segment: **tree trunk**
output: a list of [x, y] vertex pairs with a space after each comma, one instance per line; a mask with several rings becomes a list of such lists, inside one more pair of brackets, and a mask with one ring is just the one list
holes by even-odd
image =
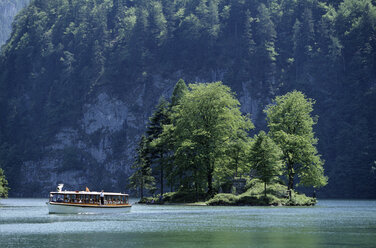
[[[161, 196], [163, 196], [164, 190], [163, 185], [164, 187], [163, 183], [164, 185], [164, 170], [163, 161], [160, 166], [161, 166], [160, 173], [160, 180], [161, 186], [160, 184], [161, 188], [160, 190], [161, 192]], [[162, 157], [163, 159], [163, 156]]]
[[194, 173], [195, 182], [194, 180], [195, 188], [195, 201], [198, 202], [198, 173], [196, 167]]
[[141, 182], [140, 189], [140, 197], [142, 200], [143, 196], [143, 182]]
[[239, 154], [237, 154], [235, 161], [235, 178], [238, 177], [238, 166]]
[[195, 201], [198, 202], [198, 185], [196, 182], [195, 187]]
[[291, 197], [292, 193], [291, 193], [294, 187], [294, 175], [293, 166], [290, 164], [288, 164], [288, 186], [289, 198], [291, 201]]
[[266, 190], [267, 183], [265, 181], [264, 184], [264, 193], [265, 199], [267, 197]]
[[212, 173], [208, 173], [208, 190], [207, 194], [210, 198], [211, 197], [213, 196], [213, 192], [212, 179]]
[[288, 181], [289, 179], [288, 184], [288, 190], [293, 190], [294, 186], [294, 173], [290, 172], [288, 176], [289, 177]]
[[295, 174], [293, 169], [293, 165], [292, 163], [288, 163], [287, 165], [288, 169], [288, 190], [293, 190], [294, 184], [294, 174]]
[[207, 193], [208, 197], [210, 197], [210, 198], [214, 195], [212, 182], [213, 176], [213, 169], [211, 165], [210, 164], [208, 165], [209, 167], [207, 171], [208, 188], [208, 192]]

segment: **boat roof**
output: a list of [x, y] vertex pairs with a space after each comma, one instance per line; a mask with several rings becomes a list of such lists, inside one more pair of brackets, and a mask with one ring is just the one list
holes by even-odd
[[[59, 192], [50, 192], [50, 194], [63, 194], [80, 195], [100, 195], [101, 193], [102, 192], [90, 191], [61, 191]], [[106, 195], [123, 196], [128, 196], [128, 194], [119, 193], [107, 192], [103, 192], [105, 196]]]

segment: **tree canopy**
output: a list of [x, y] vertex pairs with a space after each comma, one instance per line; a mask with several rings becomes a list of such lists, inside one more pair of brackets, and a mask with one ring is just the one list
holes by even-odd
[[155, 189], [155, 179], [152, 175], [152, 170], [151, 166], [150, 153], [148, 145], [148, 141], [146, 137], [142, 136], [139, 142], [136, 152], [135, 160], [133, 166], [134, 172], [129, 178], [129, 184], [132, 189], [138, 190], [141, 198], [143, 198], [145, 189], [152, 193]]
[[266, 185], [268, 184], [282, 174], [282, 153], [280, 148], [276, 145], [272, 139], [268, 137], [264, 131], [261, 131], [255, 138], [250, 150], [249, 159], [251, 163], [253, 168], [257, 171], [257, 175], [264, 183], [264, 193], [266, 198]]
[[232, 169], [226, 155], [231, 147], [231, 140], [238, 138], [238, 132], [245, 132], [253, 127], [253, 125], [247, 116], [242, 115], [239, 108], [239, 103], [229, 88], [220, 82], [215, 83], [195, 84], [189, 84], [190, 91], [184, 94], [179, 104], [173, 109], [172, 122], [174, 126], [174, 130], [176, 153], [175, 155], [179, 165], [184, 164], [183, 166], [193, 173], [194, 177], [194, 183], [200, 187], [207, 187], [207, 195], [213, 195], [213, 181], [214, 177], [220, 178], [227, 168]]
[[314, 100], [308, 98], [302, 93], [298, 91], [293, 91], [281, 96], [276, 97], [273, 104], [269, 105], [265, 111], [267, 115], [268, 126], [270, 130], [270, 134], [273, 139], [279, 146], [283, 154], [283, 160], [285, 168], [285, 175], [288, 180], [288, 189], [293, 189], [295, 176], [299, 178], [301, 184], [306, 186], [321, 187], [327, 185], [327, 179], [323, 173], [323, 162], [316, 148], [317, 140], [314, 136], [313, 127], [317, 118], [311, 116], [313, 109]]
[[288, 190], [293, 190], [295, 177], [299, 178], [299, 183], [304, 186], [321, 187], [327, 185], [327, 178], [324, 174], [323, 163], [316, 149], [317, 140], [314, 136], [313, 127], [318, 117], [311, 117], [314, 101], [298, 91], [293, 91], [278, 97], [265, 110], [270, 131], [268, 135], [262, 130], [252, 140], [249, 135], [249, 131], [255, 127], [247, 115], [243, 115], [240, 111], [240, 104], [229, 87], [220, 82], [191, 84], [186, 89], [184, 81], [179, 80], [170, 99], [175, 99], [175, 105], [170, 104], [163, 98], [157, 105], [148, 125], [146, 143], [148, 149], [144, 156], [153, 159], [157, 153], [152, 170], [160, 171], [161, 193], [162, 196], [165, 177], [174, 190], [194, 191], [198, 201], [198, 195], [206, 191], [207, 197], [211, 197], [228, 183], [232, 184], [234, 179], [243, 176], [247, 178], [254, 176], [252, 170], [264, 183], [264, 189], [265, 199], [267, 185], [283, 174], [287, 179]]

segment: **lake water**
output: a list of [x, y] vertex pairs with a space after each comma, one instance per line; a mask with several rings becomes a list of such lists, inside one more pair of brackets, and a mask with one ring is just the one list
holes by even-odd
[[376, 201], [321, 200], [317, 206], [313, 207], [219, 207], [134, 205], [130, 213], [116, 214], [90, 214], [66, 215], [48, 214], [47, 208], [45, 204], [46, 199], [2, 199], [0, 205], [0, 248], [11, 247], [109, 247], [225, 247], [332, 247], [376, 247]]

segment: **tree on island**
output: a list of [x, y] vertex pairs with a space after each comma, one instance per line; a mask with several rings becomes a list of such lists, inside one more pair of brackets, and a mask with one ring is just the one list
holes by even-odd
[[[194, 176], [194, 185], [206, 186], [207, 188], [207, 195], [210, 197], [214, 195], [213, 182], [215, 172], [219, 174], [225, 172], [224, 168], [229, 167], [227, 156], [230, 146], [232, 140], [237, 137], [239, 130], [248, 130], [253, 127], [251, 122], [248, 117], [241, 114], [239, 107], [240, 103], [235, 97], [230, 88], [219, 82], [214, 83], [189, 84], [190, 91], [186, 92], [181, 99], [179, 104], [173, 109], [172, 120], [174, 127], [175, 146], [176, 150], [175, 157], [177, 161], [183, 162], [183, 164], [176, 163], [180, 166], [184, 166], [186, 170], [190, 170]], [[204, 173], [206, 181], [206, 185], [202, 181], [202, 172]]]
[[6, 198], [8, 197], [8, 193], [9, 189], [7, 186], [8, 186], [8, 183], [5, 177], [5, 175], [3, 169], [0, 168], [0, 198]]
[[[163, 160], [166, 173], [166, 177], [167, 181], [170, 186], [170, 190], [172, 191], [174, 186], [177, 181], [175, 177], [180, 176], [178, 177], [183, 178], [181, 174], [177, 173], [177, 167], [175, 166], [174, 159], [175, 150], [174, 141], [175, 139], [173, 133], [174, 128], [173, 127], [171, 117], [172, 113], [172, 109], [180, 103], [180, 100], [183, 96], [188, 90], [187, 86], [183, 79], [179, 79], [174, 88], [171, 98], [171, 102], [168, 106], [166, 113], [168, 120], [163, 122], [162, 129], [163, 127], [163, 132], [159, 135], [157, 139], [154, 139], [151, 143], [152, 146], [163, 147], [165, 151], [165, 155]], [[183, 182], [181, 178], [180, 183]]]
[[[230, 148], [228, 151], [228, 157], [231, 162], [229, 163], [230, 167], [229, 170], [233, 172], [233, 178], [236, 178], [240, 176], [249, 174], [250, 168], [248, 158], [248, 154], [252, 143], [251, 139], [246, 131], [242, 129], [240, 129], [235, 137], [231, 139], [229, 144]], [[255, 127], [251, 124], [253, 129]]]
[[271, 138], [270, 139], [264, 131], [260, 131], [260, 133], [255, 136], [254, 142], [251, 147], [249, 155], [249, 161], [251, 165], [257, 172], [258, 177], [264, 182], [264, 194], [266, 198], [266, 188], [267, 184], [271, 183], [277, 176], [281, 175], [282, 171], [282, 160], [281, 162], [282, 153], [280, 149]]
[[135, 157], [135, 161], [132, 167], [135, 171], [129, 178], [129, 185], [131, 189], [139, 190], [141, 200], [144, 196], [144, 190], [155, 191], [155, 179], [152, 175], [151, 161], [149, 155], [149, 146], [147, 138], [143, 135], [141, 138], [136, 151], [137, 153]]
[[267, 107], [265, 111], [267, 115], [268, 126], [270, 130], [269, 134], [282, 151], [282, 159], [285, 166], [284, 173], [288, 180], [288, 190], [294, 190], [294, 180], [296, 176], [300, 179], [300, 184], [305, 186], [321, 187], [327, 185], [327, 178], [324, 174], [323, 166], [324, 162], [321, 159], [316, 149], [317, 139], [314, 137], [313, 126], [316, 122], [317, 117], [313, 118], [311, 115], [313, 108], [314, 100], [308, 98], [302, 93], [298, 91], [293, 91], [281, 96], [277, 96], [272, 104]]
[[149, 119], [149, 123], [146, 131], [149, 147], [150, 157], [151, 163], [156, 165], [155, 168], [159, 173], [159, 176], [156, 178], [159, 178], [161, 196], [164, 192], [164, 171], [166, 166], [167, 160], [167, 153], [169, 152], [168, 148], [165, 144], [157, 142], [152, 142], [160, 137], [163, 131], [163, 126], [170, 123], [169, 110], [169, 102], [162, 96], [159, 100], [158, 105], [157, 103], [156, 109], [152, 115]]

